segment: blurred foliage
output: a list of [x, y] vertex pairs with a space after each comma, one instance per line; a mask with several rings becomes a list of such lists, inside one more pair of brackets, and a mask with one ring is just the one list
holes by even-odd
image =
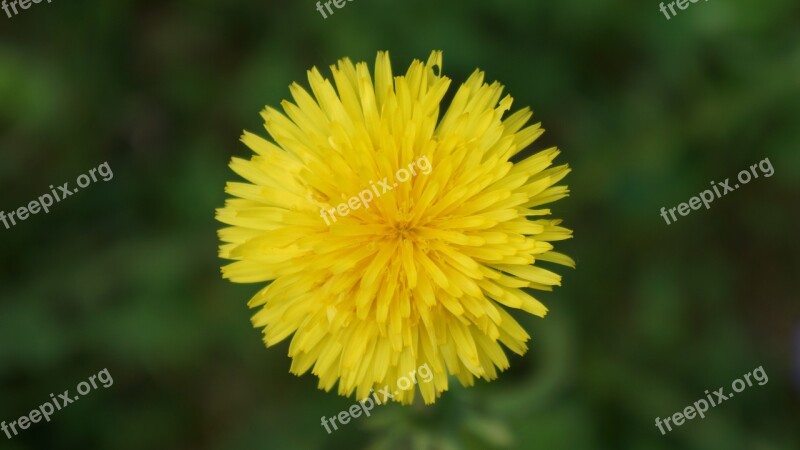
[[[654, 2], [407, 1], [356, 0], [324, 20], [311, 1], [118, 1], [108, 2], [42, 1], [12, 18], [0, 16], [0, 209], [10, 211], [107, 160], [115, 179], [93, 185], [10, 230], [0, 229], [0, 420], [12, 421], [107, 366], [115, 381], [9, 441], [0, 433], [0, 449], [489, 449], [800, 449], [799, 307], [797, 300], [800, 151], [800, 4], [789, 0], [698, 2], [667, 22]], [[512, 357], [511, 369], [495, 382], [466, 389], [455, 386], [433, 407], [385, 405], [328, 436], [319, 421], [349, 407], [354, 401], [317, 390], [315, 377], [288, 374], [287, 342], [265, 351], [258, 330], [251, 329], [246, 301], [257, 288], [221, 281], [213, 210], [222, 205], [230, 156], [248, 154], [237, 140], [242, 129], [262, 130], [258, 113], [265, 104], [278, 105], [293, 80], [305, 83], [305, 70], [315, 65], [323, 69], [343, 56], [372, 63], [379, 49], [390, 50], [396, 71], [435, 48], [444, 50], [444, 72], [459, 84], [478, 66], [506, 85], [517, 106], [531, 105], [547, 131], [535, 148], [558, 145], [574, 171], [567, 179], [573, 195], [553, 208], [577, 236], [561, 247], [578, 261], [578, 269], [566, 273], [564, 287], [540, 296], [551, 310], [547, 319], [522, 319], [534, 339], [526, 357]], [[661, 206], [671, 207], [768, 156], [776, 175], [759, 179], [667, 227], [659, 215]], [[762, 364], [770, 379], [662, 437], [654, 425], [655, 418], [670, 415]]]

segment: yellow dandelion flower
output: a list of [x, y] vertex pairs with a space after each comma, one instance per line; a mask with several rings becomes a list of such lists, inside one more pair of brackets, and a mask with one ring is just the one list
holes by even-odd
[[[247, 303], [258, 310], [251, 321], [262, 330], [267, 347], [290, 337], [291, 374], [300, 375], [310, 371], [319, 378], [319, 388], [329, 391], [338, 383], [338, 394], [362, 399], [425, 366], [433, 375], [430, 382], [416, 381], [425, 403], [433, 403], [448, 387], [448, 375], [455, 375], [464, 386], [471, 386], [476, 378], [493, 379], [510, 365], [501, 343], [517, 355], [526, 353], [529, 336], [508, 311], [516, 308], [543, 318], [548, 309], [523, 288], [550, 290], [561, 282], [560, 276], [534, 263], [544, 261], [575, 267], [572, 259], [553, 250], [553, 242], [570, 238], [572, 233], [540, 206], [568, 196], [567, 186], [555, 186], [570, 170], [567, 165], [550, 167], [559, 150], [551, 148], [514, 163], [510, 160], [544, 133], [539, 123], [525, 126], [532, 114], [528, 107], [506, 116], [512, 102], [499, 83], [485, 84], [483, 72], [476, 70], [459, 89], [440, 120], [439, 108], [451, 81], [441, 74], [442, 52], [433, 52], [427, 62], [414, 61], [405, 75], [393, 77], [388, 52], [379, 52], [372, 76], [366, 64], [343, 59], [331, 67], [333, 83], [314, 68], [308, 72], [311, 94], [296, 83], [289, 86], [294, 101], [282, 101], [283, 113], [268, 106], [262, 113], [271, 141], [245, 131], [241, 141], [256, 153], [248, 160], [233, 158], [230, 167], [247, 182], [228, 182], [226, 192], [232, 196], [217, 213], [217, 219], [228, 226], [220, 230], [220, 257], [236, 261], [223, 267], [223, 277], [239, 283], [269, 283]], [[413, 401], [415, 388], [395, 394], [393, 400], [406, 404]]]

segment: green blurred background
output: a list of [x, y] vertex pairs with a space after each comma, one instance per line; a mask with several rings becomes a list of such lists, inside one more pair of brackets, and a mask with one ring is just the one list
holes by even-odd
[[[667, 21], [655, 2], [354, 0], [324, 20], [311, 1], [56, 1], [35, 4], [11, 19], [0, 13], [0, 209], [10, 211], [107, 160], [115, 179], [94, 185], [9, 230], [0, 229], [0, 420], [11, 421], [107, 367], [115, 385], [96, 391], [11, 440], [0, 434], [0, 448], [7, 449], [636, 449], [799, 449], [800, 443], [800, 308], [797, 296], [800, 151], [800, 4], [791, 0], [697, 2]], [[476, 66], [505, 85], [519, 107], [530, 105], [548, 132], [536, 143], [537, 150], [556, 144], [574, 170], [567, 179], [573, 194], [553, 207], [576, 235], [560, 247], [578, 261], [577, 270], [564, 270], [564, 287], [540, 296], [550, 309], [547, 319], [523, 319], [533, 339], [526, 357], [511, 357], [511, 369], [497, 381], [467, 389], [454, 387], [432, 407], [385, 405], [328, 436], [319, 421], [349, 407], [354, 400], [316, 390], [316, 377], [289, 375], [288, 341], [267, 350], [245, 304], [259, 286], [230, 284], [220, 278], [214, 208], [222, 206], [230, 156], [249, 154], [237, 140], [243, 128], [265, 135], [258, 112], [267, 104], [277, 106], [293, 80], [305, 84], [305, 71], [314, 64], [324, 70], [342, 56], [373, 63], [377, 50], [389, 49], [396, 72], [435, 49], [444, 50], [444, 73], [460, 84]], [[668, 227], [658, 214], [768, 156], [776, 170]], [[670, 415], [761, 365], [770, 382], [751, 388], [662, 437], [654, 418]]]

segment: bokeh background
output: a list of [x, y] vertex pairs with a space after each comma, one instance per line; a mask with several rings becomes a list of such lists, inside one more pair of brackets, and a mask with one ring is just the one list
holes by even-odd
[[[2, 449], [565, 449], [800, 449], [800, 308], [797, 295], [800, 151], [800, 4], [790, 0], [697, 2], [667, 21], [655, 2], [354, 0], [324, 20], [311, 1], [57, 1], [36, 4], [10, 19], [0, 13], [0, 209], [10, 211], [107, 160], [114, 173], [113, 181], [97, 183], [0, 235], [0, 419], [9, 422], [107, 367], [115, 385], [96, 391], [11, 440], [0, 434]], [[258, 112], [267, 104], [278, 105], [293, 80], [305, 84], [305, 70], [315, 65], [323, 69], [344, 56], [373, 63], [377, 50], [389, 49], [397, 72], [436, 49], [444, 50], [444, 72], [459, 84], [478, 66], [507, 87], [518, 108], [529, 104], [548, 132], [534, 145], [537, 150], [556, 144], [574, 171], [567, 179], [573, 194], [553, 207], [576, 234], [560, 248], [578, 261], [577, 270], [565, 270], [564, 287], [540, 296], [550, 309], [547, 319], [523, 319], [533, 339], [526, 357], [511, 357], [511, 369], [494, 382], [466, 389], [455, 386], [432, 407], [387, 405], [329, 435], [319, 421], [349, 407], [354, 400], [316, 390], [316, 377], [289, 375], [288, 341], [267, 351], [245, 305], [258, 286], [230, 284], [220, 278], [214, 209], [223, 204], [229, 157], [249, 155], [238, 139], [243, 128], [265, 134]], [[655, 416], [668, 416], [761, 365], [769, 377], [767, 385], [753, 387], [664, 436], [654, 427]], [[658, 214], [766, 157], [776, 170], [668, 227]]]

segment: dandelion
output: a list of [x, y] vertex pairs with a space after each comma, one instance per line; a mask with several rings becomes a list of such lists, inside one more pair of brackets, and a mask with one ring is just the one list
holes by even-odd
[[[523, 159], [514, 157], [544, 133], [539, 123], [526, 126], [533, 113], [527, 107], [503, 118], [513, 102], [499, 83], [484, 83], [484, 73], [477, 69], [457, 91], [440, 120], [440, 106], [451, 80], [441, 74], [442, 53], [437, 51], [426, 62], [414, 61], [404, 75], [393, 77], [388, 52], [378, 52], [373, 76], [365, 64], [344, 59], [331, 67], [333, 83], [314, 68], [307, 72], [311, 93], [295, 83], [290, 86], [293, 101], [282, 101], [283, 113], [268, 106], [262, 113], [271, 141], [245, 131], [241, 141], [255, 153], [249, 160], [233, 158], [230, 167], [247, 182], [229, 182], [225, 190], [231, 197], [217, 213], [217, 219], [228, 226], [219, 230], [221, 258], [235, 261], [222, 267], [223, 277], [239, 283], [269, 283], [247, 303], [258, 310], [252, 318], [253, 326], [263, 329], [265, 345], [271, 346], [290, 337], [291, 373], [299, 375], [311, 370], [326, 392], [338, 385], [338, 394], [362, 399], [426, 364], [434, 374], [431, 382], [417, 384], [425, 403], [433, 403], [448, 387], [448, 375], [455, 375], [464, 386], [472, 386], [476, 378], [492, 380], [510, 365], [503, 347], [522, 356], [529, 336], [508, 311], [517, 309], [543, 318], [548, 309], [524, 288], [548, 291], [562, 282], [560, 276], [540, 266], [541, 261], [574, 267], [572, 259], [554, 250], [553, 242], [570, 238], [572, 233], [540, 207], [569, 195], [568, 187], [555, 185], [570, 171], [567, 165], [550, 167], [559, 150], [553, 147]], [[329, 225], [319, 215], [364, 189], [369, 180], [379, 180], [423, 157], [434, 167], [428, 175], [419, 175]], [[413, 402], [415, 388], [395, 394], [393, 400], [406, 404]]]

